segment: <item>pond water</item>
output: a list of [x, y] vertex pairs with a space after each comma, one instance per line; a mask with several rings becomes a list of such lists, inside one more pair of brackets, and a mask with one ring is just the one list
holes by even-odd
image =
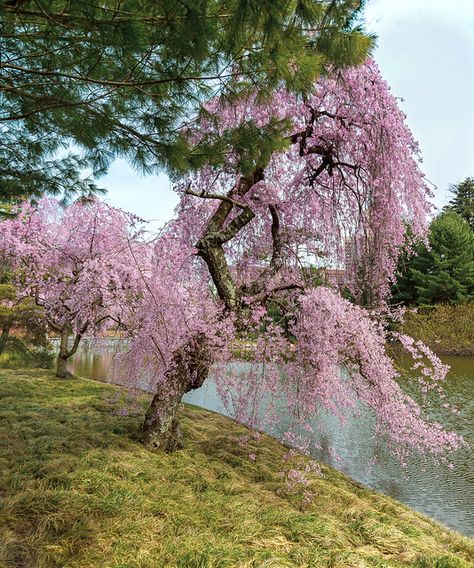
[[[472, 449], [474, 445], [474, 358], [450, 356], [442, 356], [443, 362], [452, 366], [445, 385], [446, 400], [460, 409], [460, 414], [454, 415], [447, 412], [439, 402], [430, 408], [430, 417], [464, 436], [470, 446], [452, 455], [453, 470], [444, 465], [437, 466], [414, 456], [405, 470], [372, 435], [373, 418], [370, 412], [363, 409], [360, 416], [355, 419], [349, 417], [345, 426], [341, 426], [338, 420], [329, 415], [319, 416], [325, 431], [315, 442], [321, 449], [313, 451], [313, 456], [333, 466], [362, 484], [389, 495], [423, 513], [469, 536], [474, 536], [474, 453]], [[113, 355], [120, 349], [120, 341], [109, 340], [100, 344], [84, 342], [70, 363], [70, 369], [75, 375], [104, 380], [114, 375]], [[184, 401], [225, 414], [225, 409], [217, 396], [214, 383], [209, 379], [202, 388], [186, 395]], [[277, 429], [269, 432], [277, 436], [285, 430], [288, 419], [283, 411]], [[410, 391], [410, 378], [407, 374], [403, 387]], [[147, 389], [147, 385], [143, 383], [139, 387]]]

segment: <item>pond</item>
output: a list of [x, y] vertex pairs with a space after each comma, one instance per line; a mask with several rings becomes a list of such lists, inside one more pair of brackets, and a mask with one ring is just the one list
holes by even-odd
[[[447, 397], [445, 401], [450, 402], [460, 409], [460, 415], [450, 414], [443, 409], [440, 403], [430, 408], [430, 417], [440, 422], [448, 429], [462, 434], [471, 447], [459, 451], [452, 456], [453, 470], [444, 465], [437, 466], [414, 456], [405, 470], [372, 435], [373, 418], [370, 412], [363, 410], [357, 419], [349, 418], [344, 428], [334, 417], [327, 415], [320, 417], [326, 432], [315, 441], [321, 449], [313, 451], [313, 456], [333, 466], [362, 484], [389, 495], [421, 512], [434, 518], [446, 525], [470, 536], [474, 536], [474, 453], [471, 449], [474, 445], [474, 358], [450, 356], [442, 356], [443, 362], [452, 366], [445, 387]], [[113, 355], [120, 347], [120, 341], [108, 340], [100, 344], [84, 342], [70, 364], [70, 369], [75, 375], [104, 380], [113, 375]], [[186, 395], [185, 401], [204, 408], [225, 413], [225, 409], [217, 397], [215, 386], [210, 378], [199, 390]], [[286, 419], [283, 412], [279, 429], [284, 432]], [[408, 375], [403, 386], [410, 391], [410, 381]], [[278, 435], [278, 431], [271, 430], [272, 434]], [[141, 384], [141, 388], [147, 388], [147, 384]]]

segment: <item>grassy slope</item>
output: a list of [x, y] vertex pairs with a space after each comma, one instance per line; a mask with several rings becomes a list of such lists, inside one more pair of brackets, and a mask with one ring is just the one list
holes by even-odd
[[302, 512], [292, 497], [281, 497], [277, 492], [282, 484], [278, 474], [285, 449], [272, 438], [264, 437], [256, 450], [257, 462], [248, 460], [249, 448], [241, 448], [235, 441], [246, 429], [220, 416], [187, 406], [183, 418], [188, 448], [172, 455], [150, 454], [134, 440], [140, 423], [139, 415], [122, 416], [123, 403], [111, 400], [119, 391], [114, 387], [89, 380], [59, 381], [46, 371], [1, 371], [0, 378], [0, 495], [3, 502], [0, 511], [0, 566], [20, 568], [176, 567], [193, 568], [238, 566], [243, 567], [379, 567], [402, 566], [447, 568], [474, 566], [474, 542], [458, 535], [390, 499], [356, 485], [341, 474], [324, 466], [324, 477], [315, 479], [311, 487], [318, 494], [313, 504]]
[[447, 305], [441, 305], [425, 308], [420, 308], [416, 311], [408, 310], [405, 316], [405, 322], [402, 327], [401, 331], [423, 341], [435, 351], [442, 354], [474, 355], [474, 303], [453, 306]]

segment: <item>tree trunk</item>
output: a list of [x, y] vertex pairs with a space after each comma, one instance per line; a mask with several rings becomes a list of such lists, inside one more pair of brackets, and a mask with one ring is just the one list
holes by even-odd
[[56, 377], [64, 379], [72, 378], [73, 376], [67, 369], [67, 363], [68, 359], [71, 355], [68, 349], [68, 345], [69, 333], [67, 328], [63, 328], [61, 331], [60, 344], [59, 353], [57, 359]]
[[2, 332], [0, 336], [0, 354], [2, 354], [5, 348], [9, 335], [10, 326], [5, 326], [2, 330]]
[[152, 451], [161, 450], [167, 452], [172, 452], [183, 447], [183, 436], [177, 415], [181, 400], [185, 393], [198, 388], [203, 384], [208, 375], [211, 364], [211, 356], [208, 342], [203, 334], [197, 334], [175, 353], [171, 367], [166, 371], [164, 386], [160, 386], [147, 411], [143, 426], [143, 444]]
[[72, 378], [73, 376], [67, 369], [67, 362], [70, 357], [75, 354], [82, 338], [89, 326], [89, 322], [86, 322], [80, 331], [76, 333], [72, 347], [68, 349], [69, 332], [67, 326], [61, 330], [60, 348], [57, 360], [57, 369], [56, 376], [60, 378]]

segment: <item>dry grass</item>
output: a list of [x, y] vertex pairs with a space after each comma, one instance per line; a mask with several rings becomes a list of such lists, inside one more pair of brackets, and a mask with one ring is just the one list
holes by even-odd
[[[128, 404], [115, 387], [88, 380], [59, 381], [46, 371], [20, 371], [0, 370], [0, 494], [2, 501], [0, 516], [0, 566], [12, 568], [145, 568], [174, 567], [191, 568], [378, 567], [463, 568], [473, 566], [474, 543], [384, 496], [365, 489], [328, 467], [323, 467], [324, 475], [311, 483], [317, 498], [309, 508], [301, 512], [296, 498], [280, 496], [281, 480], [278, 474], [285, 449], [272, 438], [266, 437], [250, 449], [239, 446], [235, 440], [247, 430], [223, 417], [191, 407], [184, 408], [183, 421], [188, 444], [186, 449], [171, 455], [149, 453], [136, 440], [141, 414], [116, 412]], [[255, 463], [248, 459], [249, 450], [258, 454]]]
[[431, 347], [436, 352], [442, 354], [467, 355], [474, 355], [474, 303], [459, 305], [443, 305], [429, 306], [415, 310], [408, 310], [401, 331], [406, 334], [421, 340]]

